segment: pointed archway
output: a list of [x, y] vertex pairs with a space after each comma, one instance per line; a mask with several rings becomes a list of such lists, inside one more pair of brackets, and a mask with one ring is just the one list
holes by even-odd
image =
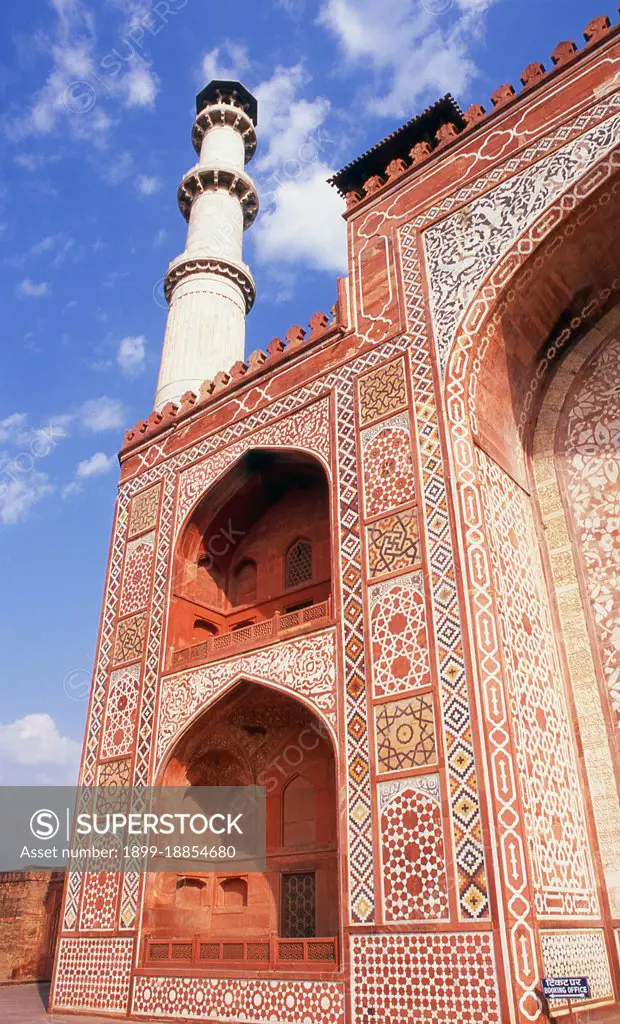
[[175, 966], [184, 958], [188, 967], [247, 971], [251, 969], [282, 971], [295, 967], [328, 969], [336, 967], [336, 939], [339, 928], [338, 889], [338, 826], [335, 752], [327, 729], [304, 703], [279, 691], [253, 682], [241, 681], [193, 722], [174, 747], [160, 777], [165, 786], [265, 786], [267, 810], [266, 872], [238, 873], [233, 869], [202, 874], [167, 874], [149, 876], [144, 907], [144, 963]]

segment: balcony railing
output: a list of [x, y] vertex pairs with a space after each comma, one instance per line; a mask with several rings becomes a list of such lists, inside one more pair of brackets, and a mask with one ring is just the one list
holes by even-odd
[[331, 598], [327, 600], [296, 611], [275, 614], [271, 619], [264, 620], [218, 635], [210, 637], [201, 643], [172, 652], [170, 662], [172, 669], [176, 670], [231, 653], [243, 648], [256, 646], [312, 624], [316, 629], [331, 621]]
[[261, 969], [279, 970], [295, 967], [305, 970], [328, 970], [338, 967], [337, 942], [336, 937], [318, 938], [267, 938], [263, 940], [240, 940], [234, 939], [219, 941], [199, 936], [182, 940], [168, 940], [146, 935], [144, 945], [144, 966], [150, 968], [193, 968], [206, 969], [219, 966], [248, 970]]

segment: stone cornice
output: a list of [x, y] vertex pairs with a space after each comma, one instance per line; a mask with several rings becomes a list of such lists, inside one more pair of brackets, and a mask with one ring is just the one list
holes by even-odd
[[230, 280], [239, 287], [244, 296], [246, 305], [246, 314], [250, 311], [254, 303], [256, 292], [255, 283], [248, 269], [225, 259], [213, 256], [200, 257], [182, 256], [169, 267], [164, 282], [164, 294], [168, 302], [175, 287], [182, 281], [189, 277], [202, 273], [214, 273]]

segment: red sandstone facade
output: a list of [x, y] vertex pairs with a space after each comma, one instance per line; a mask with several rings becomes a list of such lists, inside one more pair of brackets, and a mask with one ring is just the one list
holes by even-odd
[[587, 974], [600, 1020], [616, 1020], [620, 998], [620, 885], [618, 589], [620, 330], [619, 34], [601, 17], [588, 25], [584, 48], [561, 42], [549, 73], [536, 63], [525, 69], [521, 93], [502, 85], [489, 115], [475, 105], [464, 115], [448, 96], [335, 177], [348, 199], [349, 277], [340, 281], [332, 318], [315, 313], [308, 334], [299, 327], [128, 432], [121, 456], [121, 477], [81, 776], [84, 785], [265, 783], [268, 793], [267, 873], [260, 876], [68, 876], [52, 994], [53, 1010], [205, 1021], [353, 1024], [540, 1022], [549, 1019], [539, 991], [542, 975]]
[[63, 889], [63, 875], [59, 872], [24, 872], [0, 872], [0, 982], [43, 980], [50, 980], [58, 931]]

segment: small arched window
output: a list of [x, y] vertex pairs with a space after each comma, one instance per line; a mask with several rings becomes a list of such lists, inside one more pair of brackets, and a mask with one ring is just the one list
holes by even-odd
[[248, 898], [248, 888], [247, 881], [242, 878], [228, 878], [220, 881], [221, 898], [223, 906], [239, 908], [247, 906]]
[[193, 877], [184, 877], [177, 880], [176, 887], [176, 895], [175, 904], [179, 907], [189, 908], [188, 909], [201, 906], [203, 902], [203, 894], [206, 888], [206, 882], [201, 879]]
[[233, 573], [233, 604], [236, 606], [254, 603], [257, 597], [257, 563], [250, 559], [246, 559], [234, 568]]
[[285, 589], [290, 589], [299, 586], [312, 580], [312, 546], [310, 542], [303, 539], [298, 539], [287, 550], [285, 558]]
[[205, 619], [200, 618], [196, 618], [194, 622], [194, 633], [199, 636], [204, 635], [217, 635], [217, 627], [212, 623]]

